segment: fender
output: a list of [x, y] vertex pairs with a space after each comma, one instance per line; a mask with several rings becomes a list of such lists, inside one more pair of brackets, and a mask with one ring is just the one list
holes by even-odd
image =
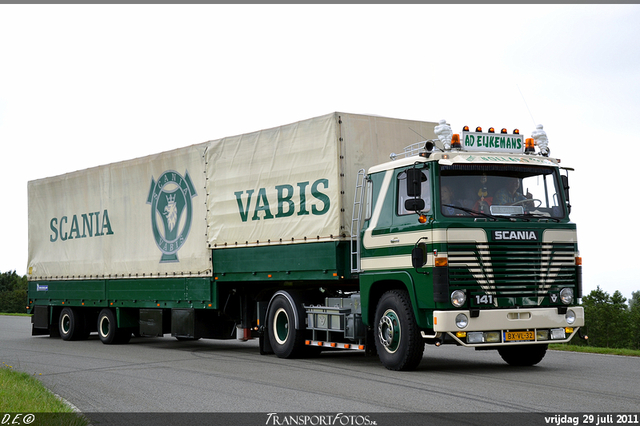
[[418, 308], [418, 300], [416, 292], [414, 279], [408, 271], [391, 271], [389, 272], [379, 272], [365, 273], [361, 274], [360, 279], [362, 310], [362, 316], [363, 322], [367, 325], [371, 325], [372, 319], [372, 309], [375, 310], [375, 305], [378, 301], [374, 301], [374, 306], [372, 306], [371, 298], [377, 299], [385, 290], [380, 292], [376, 290], [372, 292], [371, 290], [376, 287], [376, 284], [382, 281], [392, 281], [401, 283], [408, 292], [410, 297], [413, 310], [419, 327], [424, 328], [428, 328], [428, 321]]
[[290, 292], [283, 290], [279, 290], [272, 296], [270, 300], [266, 311], [265, 320], [269, 318], [272, 303], [275, 298], [280, 295], [284, 296], [287, 300], [293, 309], [294, 317], [293, 321], [297, 330], [301, 329], [301, 322], [305, 317], [305, 313], [301, 303], [296, 303], [299, 299], [296, 293], [291, 294]]

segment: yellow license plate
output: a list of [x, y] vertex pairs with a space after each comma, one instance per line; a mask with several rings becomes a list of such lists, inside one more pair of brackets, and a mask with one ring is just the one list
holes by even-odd
[[535, 335], [533, 331], [522, 331], [518, 332], [505, 332], [504, 340], [507, 341], [534, 341], [535, 339]]

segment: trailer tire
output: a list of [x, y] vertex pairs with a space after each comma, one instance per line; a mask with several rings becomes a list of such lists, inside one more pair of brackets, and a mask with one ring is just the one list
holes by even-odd
[[132, 335], [131, 330], [118, 327], [115, 314], [113, 310], [105, 308], [100, 313], [98, 316], [97, 325], [99, 337], [103, 344], [121, 344], [128, 343]]
[[294, 308], [286, 297], [279, 295], [273, 299], [269, 312], [268, 325], [268, 333], [271, 346], [274, 353], [281, 358], [294, 358], [300, 356], [304, 348], [304, 331], [296, 329], [294, 318]]
[[523, 367], [529, 367], [537, 364], [542, 361], [546, 353], [549, 344], [542, 344], [540, 345], [523, 345], [499, 348], [498, 351], [503, 360], [512, 366]]
[[406, 371], [415, 369], [422, 360], [424, 349], [424, 341], [421, 336], [413, 311], [408, 293], [402, 290], [392, 290], [383, 294], [378, 303], [375, 315], [375, 344], [381, 362], [388, 370]]
[[64, 341], [83, 340], [87, 339], [89, 335], [88, 328], [85, 322], [84, 317], [77, 309], [66, 307], [62, 309], [59, 317], [58, 326], [60, 336]]

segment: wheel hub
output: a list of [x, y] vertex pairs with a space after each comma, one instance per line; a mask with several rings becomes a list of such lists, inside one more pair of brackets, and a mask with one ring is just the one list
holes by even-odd
[[378, 337], [383, 346], [388, 352], [393, 353], [398, 349], [401, 335], [399, 320], [395, 312], [388, 309], [380, 319], [378, 326]]

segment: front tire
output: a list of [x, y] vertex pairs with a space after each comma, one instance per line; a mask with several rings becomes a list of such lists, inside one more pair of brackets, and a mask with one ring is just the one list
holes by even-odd
[[300, 356], [304, 348], [304, 334], [303, 330], [297, 330], [295, 326], [295, 319], [294, 308], [286, 297], [279, 295], [273, 300], [269, 313], [268, 328], [269, 339], [274, 353], [281, 358], [294, 358]]
[[375, 317], [375, 344], [381, 362], [388, 370], [406, 371], [415, 369], [422, 360], [424, 349], [424, 342], [419, 331], [408, 293], [401, 290], [392, 290], [385, 293], [378, 302]]
[[118, 328], [116, 317], [114, 311], [110, 309], [103, 309], [98, 316], [97, 327], [100, 340], [105, 344], [112, 344], [127, 343], [130, 339], [132, 334], [130, 329]]
[[509, 347], [503, 347], [498, 349], [498, 351], [503, 360], [512, 366], [523, 367], [529, 367], [538, 364], [545, 357], [548, 346], [546, 343], [542, 345], [524, 345]]

